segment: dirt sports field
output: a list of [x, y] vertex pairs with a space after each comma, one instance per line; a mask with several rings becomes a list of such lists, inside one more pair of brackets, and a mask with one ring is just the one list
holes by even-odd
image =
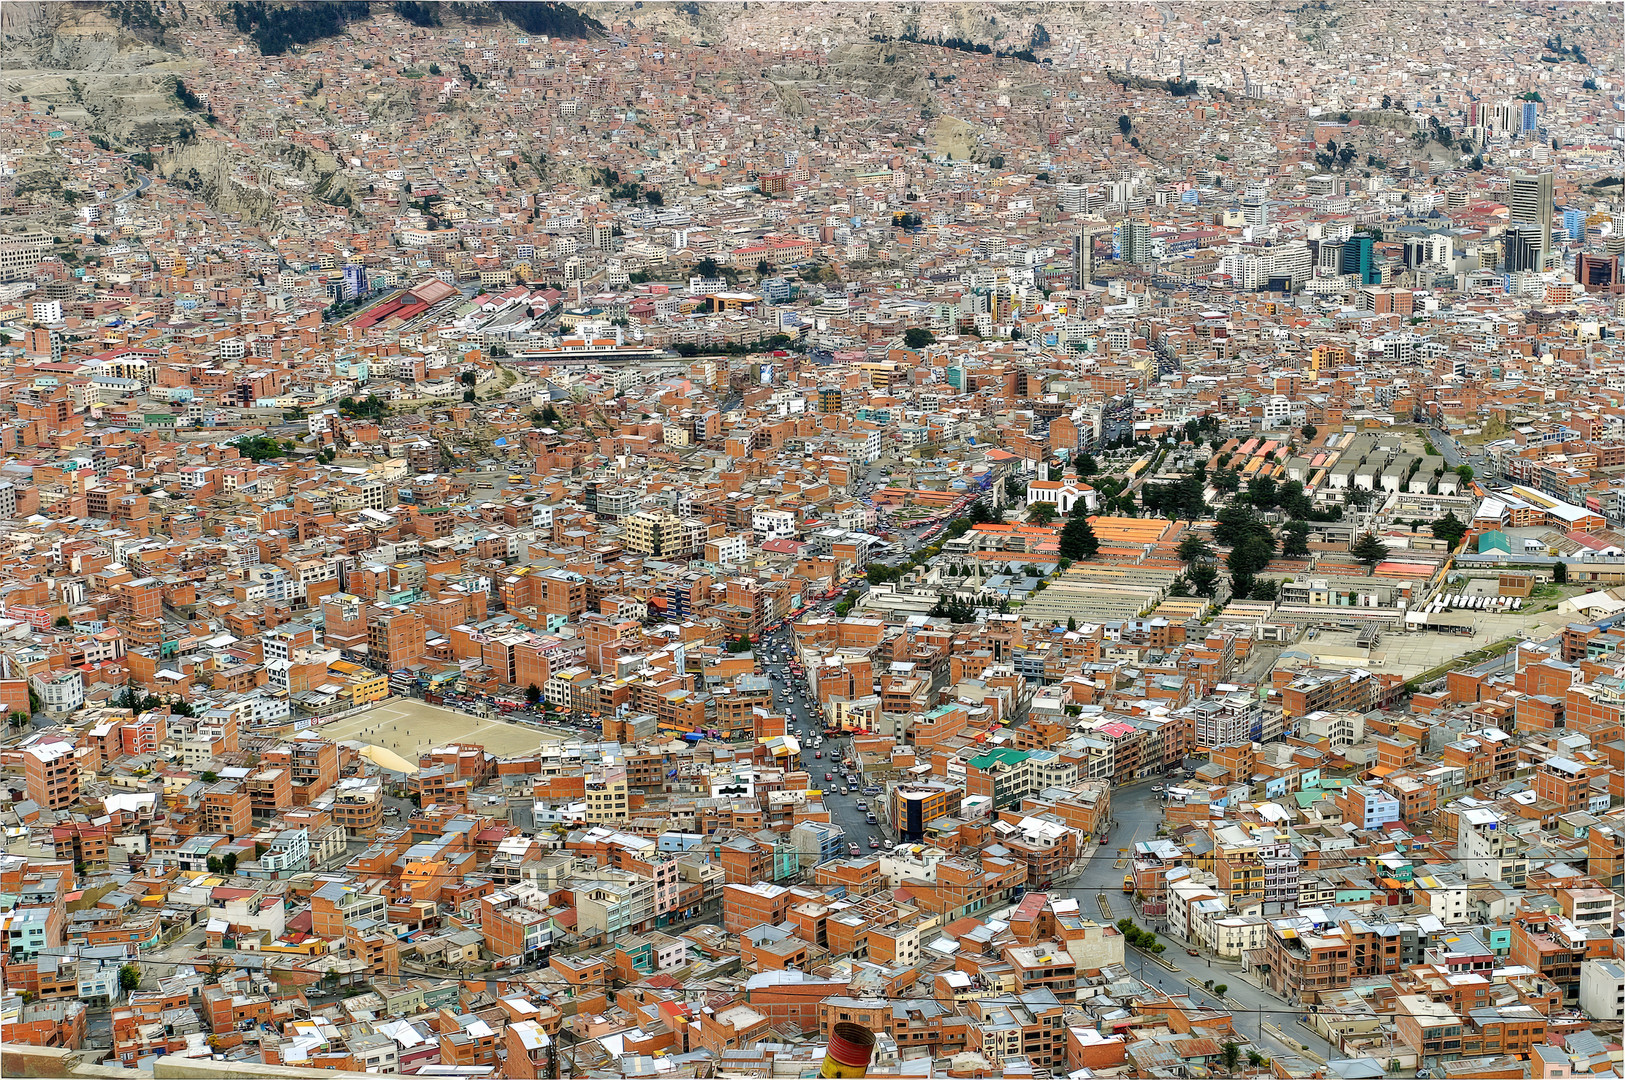
[[373, 709], [313, 729], [332, 741], [359, 741], [390, 750], [414, 762], [421, 751], [452, 742], [478, 743], [498, 757], [524, 754], [542, 745], [561, 741], [558, 737], [527, 725], [483, 718], [408, 699], [385, 701]]

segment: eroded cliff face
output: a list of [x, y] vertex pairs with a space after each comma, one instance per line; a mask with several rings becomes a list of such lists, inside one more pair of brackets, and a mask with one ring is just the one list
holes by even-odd
[[[67, 124], [104, 135], [114, 142], [136, 146], [172, 140], [203, 121], [183, 109], [173, 94], [175, 78], [185, 78], [196, 67], [165, 41], [165, 31], [139, 2], [124, 10], [112, 5], [37, 2], [33, 0], [0, 3], [0, 94], [14, 101], [24, 96]], [[115, 17], [119, 11], [138, 20], [141, 37]]]
[[[348, 206], [354, 197], [354, 184], [334, 156], [282, 141], [257, 144], [250, 157], [207, 135], [206, 117], [187, 110], [176, 96], [176, 81], [203, 82], [197, 61], [185, 55], [174, 42], [174, 29], [190, 17], [217, 17], [212, 5], [194, 3], [190, 12], [174, 1], [161, 13], [146, 0], [126, 0], [118, 4], [44, 3], [33, 0], [7, 0], [0, 4], [0, 93], [16, 101], [25, 96], [67, 125], [101, 134], [116, 148], [168, 147], [153, 165], [162, 177], [195, 192], [217, 211], [241, 215], [248, 222], [273, 223], [282, 194], [291, 193]], [[30, 181], [47, 188], [61, 184], [44, 162]]]
[[223, 144], [205, 140], [195, 140], [174, 145], [157, 160], [155, 171], [165, 179], [198, 195], [217, 212], [241, 215], [246, 222], [265, 223], [273, 220], [276, 201], [271, 191], [257, 184], [257, 177], [235, 158]]
[[9, 0], [0, 6], [0, 68], [7, 71], [37, 69], [90, 73], [138, 71], [179, 59], [179, 52], [167, 44], [164, 24], [142, 4], [110, 5], [87, 3], [49, 3], [38, 0]]
[[279, 221], [277, 208], [285, 193], [347, 206], [355, 199], [355, 181], [341, 170], [335, 156], [283, 141], [260, 144], [258, 154], [252, 159], [233, 152], [222, 142], [200, 139], [174, 145], [155, 161], [156, 171], [166, 180], [195, 193], [219, 213], [240, 214], [247, 223], [276, 225]]
[[693, 41], [775, 50], [782, 47], [820, 51], [876, 37], [954, 38], [1008, 52], [1031, 47], [1041, 55], [1068, 33], [1121, 18], [1108, 5], [1048, 2], [996, 5], [972, 3], [910, 3], [858, 4], [847, 2], [801, 3], [741, 2], [731, 3], [586, 2], [573, 5], [607, 26], [627, 22], [676, 42], [685, 37]]

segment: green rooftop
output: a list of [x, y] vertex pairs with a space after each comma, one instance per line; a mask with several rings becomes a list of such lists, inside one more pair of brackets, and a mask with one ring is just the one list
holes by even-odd
[[985, 769], [996, 763], [1012, 766], [1027, 760], [1029, 756], [1029, 752], [1006, 748], [999, 748], [990, 751], [986, 754], [973, 759], [969, 762], [970, 766], [979, 769]]

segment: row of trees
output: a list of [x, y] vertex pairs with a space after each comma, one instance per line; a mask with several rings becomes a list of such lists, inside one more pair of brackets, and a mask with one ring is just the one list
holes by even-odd
[[1141, 928], [1129, 918], [1124, 918], [1117, 921], [1116, 925], [1125, 938], [1127, 943], [1151, 953], [1160, 955], [1165, 950], [1166, 946], [1157, 940], [1156, 935], [1152, 932]]
[[956, 624], [965, 624], [975, 621], [975, 606], [954, 594], [942, 593], [929, 613], [932, 617], [945, 618]]

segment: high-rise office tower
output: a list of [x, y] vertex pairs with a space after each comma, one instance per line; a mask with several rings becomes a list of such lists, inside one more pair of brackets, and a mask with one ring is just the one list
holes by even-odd
[[1357, 275], [1360, 284], [1380, 284], [1382, 274], [1375, 264], [1374, 253], [1374, 238], [1368, 234], [1355, 234], [1341, 245], [1339, 268], [1339, 273]]
[[1543, 269], [1543, 264], [1540, 245], [1541, 235], [1537, 227], [1525, 224], [1516, 224], [1509, 227], [1504, 234], [1504, 265], [1509, 272]]
[[1249, 189], [1243, 198], [1241, 206], [1244, 220], [1247, 224], [1262, 227], [1268, 224], [1268, 200], [1267, 191], [1262, 188]]
[[1080, 290], [1085, 289], [1093, 277], [1094, 269], [1094, 234], [1087, 230], [1081, 230], [1075, 235], [1073, 253], [1073, 287]]
[[1567, 208], [1562, 211], [1562, 227], [1567, 239], [1571, 241], [1583, 241], [1585, 237], [1585, 231], [1584, 216], [1580, 210], [1573, 208]]
[[1088, 209], [1089, 201], [1089, 189], [1085, 184], [1073, 182], [1062, 182], [1057, 185], [1057, 204], [1061, 210], [1070, 213], [1083, 213]]
[[1510, 224], [1531, 224], [1538, 229], [1540, 240], [1540, 269], [1544, 267], [1553, 247], [1552, 234], [1554, 207], [1553, 173], [1548, 170], [1537, 174], [1516, 172], [1511, 175], [1508, 200]]
[[1124, 263], [1139, 264], [1147, 264], [1153, 261], [1151, 246], [1149, 225], [1147, 221], [1130, 219], [1122, 222], [1119, 231], [1121, 258]]

